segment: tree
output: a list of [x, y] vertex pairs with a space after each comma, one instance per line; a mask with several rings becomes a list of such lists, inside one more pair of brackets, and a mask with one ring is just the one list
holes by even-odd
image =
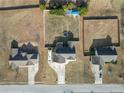
[[46, 6], [45, 8], [45, 4], [42, 4], [40, 5], [40, 9], [41, 11], [45, 10]]
[[88, 10], [88, 8], [86, 7], [78, 7], [79, 14], [82, 16], [87, 14]]
[[67, 5], [63, 5], [63, 10], [66, 12], [68, 10], [68, 6]]
[[11, 48], [18, 48], [18, 42], [15, 40], [14, 39], [11, 43]]
[[70, 2], [68, 5], [69, 10], [70, 9], [73, 9], [75, 5], [73, 2]]

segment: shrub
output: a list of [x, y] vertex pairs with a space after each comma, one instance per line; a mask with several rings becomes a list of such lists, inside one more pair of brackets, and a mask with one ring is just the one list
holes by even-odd
[[63, 9], [59, 8], [60, 9], [54, 9], [50, 10], [50, 14], [57, 15], [64, 15], [65, 13]]
[[67, 5], [63, 5], [63, 10], [66, 12], [68, 10], [68, 6]]
[[41, 12], [42, 11], [45, 10], [45, 4], [41, 4], [40, 7]]
[[75, 5], [73, 2], [70, 2], [68, 5], [69, 10], [70, 9], [73, 9]]
[[82, 16], [87, 14], [88, 10], [88, 8], [86, 7], [78, 7], [79, 14]]

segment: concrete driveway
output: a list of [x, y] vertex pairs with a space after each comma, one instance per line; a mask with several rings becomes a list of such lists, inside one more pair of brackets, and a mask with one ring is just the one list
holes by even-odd
[[28, 66], [28, 84], [34, 84], [35, 82], [35, 76], [38, 71], [38, 63], [34, 64], [36, 65], [32, 65]]
[[58, 78], [58, 82], [56, 83], [61, 84], [65, 84], [65, 64], [63, 62], [62, 64], [50, 61], [48, 61], [49, 66], [54, 70], [56, 71]]
[[[65, 84], [65, 66], [70, 62], [72, 62], [72, 60], [66, 60], [65, 63], [58, 63], [60, 62], [56, 63], [58, 62], [53, 62], [52, 59], [52, 50], [48, 50], [48, 63], [51, 68], [56, 71], [58, 78], [58, 82], [56, 83], [61, 84]], [[74, 61], [75, 61], [75, 60], [74, 59]]]

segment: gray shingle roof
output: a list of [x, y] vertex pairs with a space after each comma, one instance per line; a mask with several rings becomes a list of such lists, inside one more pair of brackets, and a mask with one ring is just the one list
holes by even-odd
[[[30, 42], [27, 45], [26, 44], [24, 44], [21, 47], [18, 47], [18, 49], [16, 55], [13, 54], [14, 52], [12, 52], [12, 54], [10, 55], [9, 60], [28, 60], [28, 54], [31, 54], [31, 56], [30, 59], [37, 59], [37, 56], [38, 56], [38, 48], [33, 46]], [[22, 54], [25, 53], [25, 55]], [[14, 48], [13, 49], [14, 49]], [[16, 48], [17, 49], [17, 48]], [[13, 51], [13, 50], [12, 51]], [[14, 56], [13, 56], [14, 55]]]
[[110, 47], [98, 47], [96, 48], [98, 55], [117, 55], [116, 49], [109, 46]]

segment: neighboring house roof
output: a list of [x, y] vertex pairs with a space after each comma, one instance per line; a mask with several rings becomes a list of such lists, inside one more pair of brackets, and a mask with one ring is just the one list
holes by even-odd
[[66, 47], [63, 42], [58, 42], [56, 45], [55, 52], [59, 54], [74, 54], [75, 52], [75, 48], [74, 44], [76, 44], [72, 41], [68, 42], [66, 45]]
[[13, 57], [12, 56], [11, 54], [9, 60], [27, 60], [27, 56], [23, 56], [21, 55], [23, 54], [19, 53]]
[[75, 59], [75, 45], [76, 41], [68, 41], [66, 45], [65, 46], [63, 42], [59, 42], [56, 44], [55, 53], [53, 55], [53, 61], [56, 62], [64, 63], [66, 59], [71, 59], [69, 60]]
[[90, 16], [88, 17], [84, 17], [83, 20], [83, 34], [84, 32], [82, 39], [83, 37], [83, 45], [84, 51], [89, 51], [89, 50], [93, 45], [93, 47], [96, 46], [94, 47], [99, 46], [104, 46], [109, 45], [107, 46], [119, 44], [120, 43], [119, 30], [119, 26], [118, 22], [119, 24], [118, 20], [119, 21], [117, 16]]
[[38, 48], [34, 46], [29, 42], [26, 46], [26, 44], [24, 44], [21, 46], [17, 48], [12, 48], [11, 50], [12, 52], [9, 58], [9, 60], [24, 60], [33, 59], [37, 59], [38, 55]]
[[96, 50], [99, 56], [100, 55], [117, 55], [116, 49], [113, 47], [97, 47]]
[[25, 52], [27, 52], [29, 54], [37, 54], [38, 52], [38, 48], [34, 46], [29, 42], [26, 46], [26, 44], [24, 44], [20, 47], [20, 51]]
[[95, 53], [97, 53], [93, 56], [91, 56], [92, 62], [92, 64], [97, 64], [95, 65], [104, 64], [104, 62], [109, 62], [118, 60], [117, 59], [117, 53], [115, 48], [113, 47], [109, 47], [111, 46], [107, 47], [99, 47], [95, 48]]

